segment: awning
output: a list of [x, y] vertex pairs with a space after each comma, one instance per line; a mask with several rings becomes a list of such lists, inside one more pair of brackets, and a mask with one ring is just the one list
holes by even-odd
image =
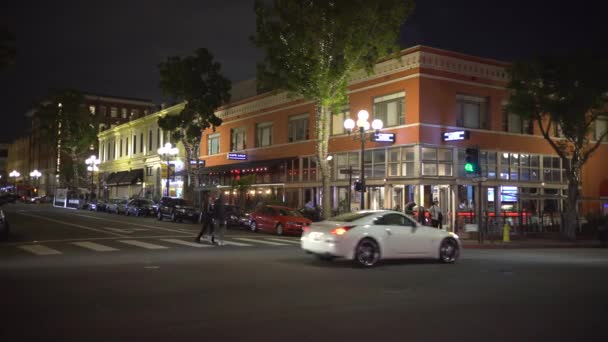
[[143, 174], [143, 169], [135, 169], [137, 170], [132, 170], [123, 175], [123, 177], [118, 180], [117, 183], [119, 185], [128, 185], [135, 184], [139, 182], [142, 182], [144, 177]]
[[111, 186], [122, 185], [130, 185], [139, 182], [143, 181], [143, 169], [135, 169], [137, 170], [126, 171], [122, 171], [110, 173], [106, 180], [106, 184]]
[[200, 174], [218, 173], [223, 172], [228, 172], [232, 170], [246, 170], [264, 168], [273, 169], [286, 162], [291, 161], [298, 158], [296, 157], [292, 157], [288, 158], [284, 158], [265, 160], [249, 161], [241, 163], [226, 164], [222, 165], [214, 166], [203, 167]]

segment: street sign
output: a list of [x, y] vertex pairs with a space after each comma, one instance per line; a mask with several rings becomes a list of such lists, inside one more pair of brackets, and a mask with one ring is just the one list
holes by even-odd
[[228, 153], [227, 158], [227, 159], [232, 160], [247, 160], [247, 154], [239, 153]]
[[462, 140], [469, 139], [469, 131], [462, 130], [460, 131], [444, 132], [443, 135], [443, 141], [457, 141]]
[[394, 143], [395, 141], [395, 134], [393, 133], [375, 133], [373, 136], [373, 141], [378, 142], [387, 142]]
[[360, 170], [354, 169], [342, 169], [338, 171], [340, 172], [338, 173], [343, 174], [360, 174]]
[[488, 178], [486, 177], [474, 177], [471, 179], [475, 182], [484, 182], [488, 180]]

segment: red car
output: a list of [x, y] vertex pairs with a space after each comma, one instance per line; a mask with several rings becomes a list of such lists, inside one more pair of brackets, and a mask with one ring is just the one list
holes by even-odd
[[252, 231], [263, 231], [275, 233], [278, 235], [291, 234], [301, 234], [303, 227], [312, 224], [311, 220], [303, 216], [296, 210], [291, 208], [280, 206], [269, 205], [256, 208], [250, 215], [250, 227]]

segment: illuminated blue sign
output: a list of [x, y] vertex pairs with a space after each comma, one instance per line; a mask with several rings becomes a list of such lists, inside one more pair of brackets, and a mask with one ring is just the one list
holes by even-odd
[[378, 142], [387, 142], [394, 143], [395, 141], [395, 134], [393, 133], [375, 133], [373, 139], [373, 141]]
[[457, 141], [462, 140], [469, 139], [469, 132], [464, 130], [462, 131], [444, 132], [443, 135], [443, 141]]
[[247, 155], [242, 153], [228, 153], [227, 158], [227, 159], [232, 160], [247, 160]]

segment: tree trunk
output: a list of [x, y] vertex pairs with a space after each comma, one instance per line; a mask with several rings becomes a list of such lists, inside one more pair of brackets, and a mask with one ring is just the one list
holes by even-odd
[[317, 125], [316, 130], [316, 152], [318, 160], [318, 164], [321, 176], [322, 184], [322, 217], [326, 219], [332, 216], [330, 181], [331, 171], [329, 163], [327, 159], [329, 138], [330, 123], [329, 116], [332, 114], [329, 108], [317, 102], [316, 109], [316, 121]]
[[576, 240], [577, 219], [578, 215], [577, 211], [578, 197], [578, 191], [579, 183], [576, 176], [572, 176], [568, 183], [568, 196], [566, 204], [564, 219], [561, 226], [562, 238], [569, 240]]
[[192, 149], [190, 145], [183, 141], [181, 142], [184, 146], [186, 154], [186, 159], [184, 163], [186, 170], [186, 178], [183, 182], [183, 190], [182, 197], [186, 200], [192, 202], [194, 198], [193, 193], [194, 193], [193, 186], [192, 181], [191, 183], [192, 177], [192, 166], [190, 162], [192, 159]]

